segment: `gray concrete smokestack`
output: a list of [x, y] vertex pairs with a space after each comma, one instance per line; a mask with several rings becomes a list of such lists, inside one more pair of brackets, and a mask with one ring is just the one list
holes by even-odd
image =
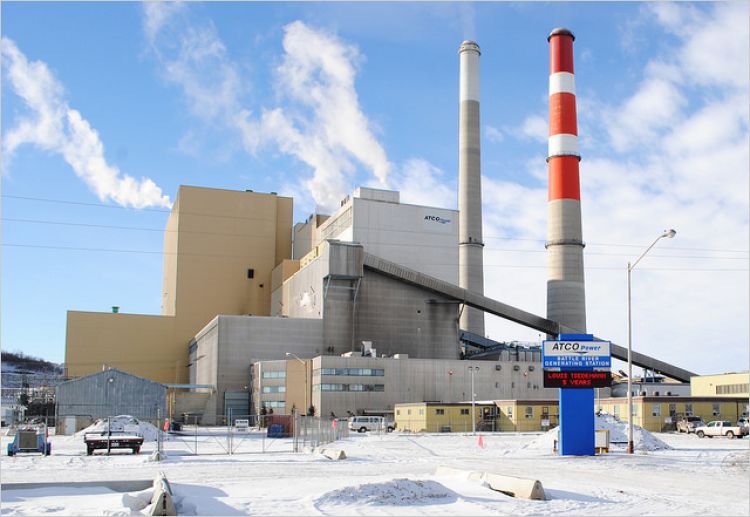
[[[482, 214], [480, 147], [479, 68], [480, 49], [476, 42], [464, 41], [459, 48], [460, 64], [460, 104], [459, 127], [459, 177], [458, 198], [459, 220], [459, 286], [474, 292], [483, 294], [483, 261]], [[461, 315], [460, 324], [461, 329], [483, 336], [485, 336], [484, 313], [479, 310], [465, 307]]]

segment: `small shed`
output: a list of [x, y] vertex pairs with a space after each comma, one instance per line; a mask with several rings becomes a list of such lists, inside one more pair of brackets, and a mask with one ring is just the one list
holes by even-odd
[[75, 419], [84, 421], [120, 415], [130, 415], [140, 420], [149, 421], [156, 424], [158, 419], [166, 417], [166, 387], [159, 383], [114, 368], [110, 368], [94, 374], [64, 382], [57, 386], [56, 401], [58, 422]]

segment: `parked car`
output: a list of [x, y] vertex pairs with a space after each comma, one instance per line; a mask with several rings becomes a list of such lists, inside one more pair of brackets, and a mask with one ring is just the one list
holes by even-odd
[[707, 435], [710, 439], [715, 436], [725, 436], [730, 439], [735, 437], [740, 438], [748, 434], [748, 430], [746, 428], [739, 426], [733, 426], [730, 421], [710, 421], [707, 425], [696, 428], [696, 434], [700, 439]]
[[392, 432], [395, 428], [395, 424], [381, 416], [355, 416], [350, 418], [349, 417], [348, 426], [350, 430], [362, 433], [369, 431], [380, 431], [385, 430], [388, 432]]
[[690, 433], [695, 432], [696, 428], [705, 425], [701, 417], [695, 416], [687, 416], [677, 421], [676, 426], [677, 431], [681, 433]]

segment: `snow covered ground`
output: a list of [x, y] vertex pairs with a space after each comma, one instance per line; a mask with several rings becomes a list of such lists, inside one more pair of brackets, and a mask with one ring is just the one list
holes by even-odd
[[[292, 452], [290, 439], [265, 440], [261, 433], [248, 433], [236, 447], [241, 454], [227, 455], [225, 439], [214, 430], [201, 430], [196, 437], [188, 427], [185, 437], [166, 442], [167, 460], [156, 463], [148, 459], [156, 443], [145, 443], [139, 456], [120, 451], [112, 455], [87, 456], [81, 437], [52, 436], [53, 454], [49, 458], [38, 455], [1, 456], [0, 465], [3, 485], [0, 515], [140, 515], [150, 499], [150, 490], [124, 493], [101, 487], [52, 487], [9, 491], [8, 483], [26, 483], [150, 479], [163, 470], [172, 485], [180, 515], [673, 515], [750, 515], [750, 440], [699, 439], [693, 435], [658, 434], [654, 436], [672, 448], [642, 451], [630, 457], [621, 448], [597, 457], [559, 457], [548, 447], [550, 437], [536, 433], [483, 433], [484, 448], [478, 447], [478, 437], [467, 434], [412, 434], [356, 435], [331, 445], [345, 449], [348, 459], [334, 462], [318, 454]], [[540, 479], [547, 494], [547, 501], [517, 500], [459, 475], [435, 475], [438, 466], [484, 471]], [[11, 437], [2, 436], [3, 452]], [[199, 455], [192, 454], [197, 443]]]

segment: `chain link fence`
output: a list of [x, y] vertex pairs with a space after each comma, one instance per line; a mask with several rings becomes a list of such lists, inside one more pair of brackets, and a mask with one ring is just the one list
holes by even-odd
[[348, 420], [344, 418], [325, 418], [312, 416], [294, 415], [293, 451], [296, 452], [303, 450], [307, 447], [313, 448], [325, 444], [331, 443], [349, 437], [349, 433]]

